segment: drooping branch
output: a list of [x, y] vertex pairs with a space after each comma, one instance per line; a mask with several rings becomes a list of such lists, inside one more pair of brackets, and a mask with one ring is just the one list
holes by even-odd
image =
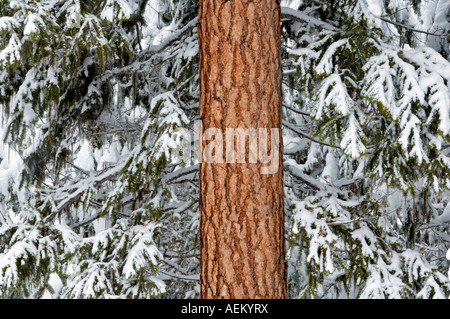
[[[81, 197], [89, 188], [93, 186], [96, 187], [107, 181], [108, 181], [119, 175], [122, 169], [125, 164], [123, 163], [122, 165], [118, 165], [96, 176], [87, 178], [80, 181], [72, 185], [71, 185], [58, 190], [63, 194], [57, 197], [61, 198], [59, 202], [55, 209], [55, 213], [51, 214], [46, 218], [46, 222], [50, 222], [56, 217], [58, 213], [62, 211], [68, 207]], [[79, 224], [73, 225], [72, 227], [78, 228], [94, 220], [99, 217], [94, 215], [92, 220], [87, 220], [83, 221]]]
[[[199, 164], [194, 165], [176, 170], [175, 171], [168, 174], [164, 177], [164, 182], [166, 183], [170, 183], [176, 181], [180, 182], [179, 181], [178, 179], [184, 176], [192, 174], [197, 174], [197, 176], [196, 180], [198, 180], [198, 176]], [[190, 181], [193, 178], [189, 178]], [[185, 180], [187, 179], [182, 179]]]
[[288, 7], [281, 7], [281, 18], [284, 19], [290, 19], [299, 22], [306, 22], [315, 26], [331, 31], [338, 31], [338, 29], [328, 23], [312, 17], [305, 13]]
[[289, 171], [292, 175], [294, 177], [300, 180], [304, 183], [312, 188], [317, 191], [321, 191], [333, 194], [338, 194], [343, 192], [336, 187], [322, 183], [315, 178], [309, 175], [305, 174], [294, 164], [290, 160], [286, 160], [283, 164], [287, 171]]
[[315, 139], [311, 137], [294, 126], [286, 121], [282, 121], [282, 125], [285, 127], [307, 139], [311, 140], [311, 141], [322, 145], [334, 148], [338, 148], [338, 147]]
[[284, 103], [281, 105], [285, 108], [289, 109], [289, 110], [298, 114], [304, 115], [310, 117], [311, 117], [311, 114], [307, 112], [301, 110], [295, 109]]
[[404, 24], [390, 20], [382, 16], [373, 15], [374, 17], [379, 19], [387, 23], [395, 25], [399, 27], [407, 29], [414, 32], [421, 33], [437, 37], [446, 38], [450, 38], [450, 34], [446, 34], [432, 33], [427, 31], [416, 29]]
[[175, 32], [171, 35], [158, 45], [153, 45], [144, 50], [139, 54], [138, 53], [138, 58], [143, 58], [145, 59], [154, 54], [159, 53], [163, 51], [168, 47], [177, 41], [183, 36], [187, 34], [193, 30], [197, 26], [198, 22], [198, 18], [196, 17], [189, 22], [183, 27]]
[[89, 188], [86, 186], [86, 182], [89, 185], [97, 186], [111, 179], [120, 174], [123, 165], [119, 165], [99, 175], [89, 179], [81, 181], [72, 186], [76, 190], [68, 196], [65, 200], [61, 201], [57, 208], [58, 213], [82, 196], [82, 194]]
[[101, 217], [101, 216], [100, 212], [97, 212], [97, 213], [87, 218], [76, 224], [70, 226], [73, 230], [77, 229], [91, 223], [92, 222], [96, 220]]

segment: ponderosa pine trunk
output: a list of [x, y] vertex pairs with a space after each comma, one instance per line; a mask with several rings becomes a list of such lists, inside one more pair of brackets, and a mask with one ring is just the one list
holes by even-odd
[[[200, 235], [201, 269], [200, 278], [201, 298], [287, 298], [283, 203], [283, 180], [281, 126], [281, 103], [282, 99], [281, 82], [282, 73], [281, 58], [280, 0], [200, 0], [198, 34], [199, 39], [200, 95], [200, 115], [203, 133], [210, 128], [219, 129], [225, 139], [226, 129], [267, 129], [269, 134], [274, 127], [279, 135], [278, 145], [267, 135], [267, 154], [274, 150], [279, 161], [278, 169], [268, 173], [261, 173], [266, 165], [260, 155], [255, 163], [249, 160], [254, 150], [250, 146], [250, 138], [247, 139], [245, 163], [229, 163], [226, 157], [226, 143], [223, 141], [223, 157], [217, 148], [211, 154], [216, 156], [216, 161], [200, 161]], [[209, 141], [202, 138], [203, 152]], [[258, 136], [258, 151], [264, 141]]]

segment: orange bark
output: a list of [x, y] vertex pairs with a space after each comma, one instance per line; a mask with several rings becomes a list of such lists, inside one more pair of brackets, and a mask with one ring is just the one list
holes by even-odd
[[[200, 0], [198, 35], [199, 39], [200, 91], [200, 114], [203, 132], [209, 128], [217, 128], [225, 134], [227, 128], [260, 129], [278, 129], [280, 140], [279, 147], [269, 140], [269, 150], [277, 152], [279, 166], [275, 173], [261, 174], [261, 168], [267, 166], [259, 157], [256, 163], [249, 161], [250, 146], [246, 145], [246, 163], [226, 163], [225, 142], [222, 162], [200, 162], [200, 234], [201, 268], [200, 281], [202, 298], [286, 298], [287, 291], [286, 282], [283, 204], [283, 183], [281, 125], [281, 79], [282, 75], [280, 49], [281, 45], [280, 16], [280, 5], [278, 0], [257, 0], [253, 1], [233, 0]], [[207, 145], [208, 141], [203, 140], [202, 147]]]

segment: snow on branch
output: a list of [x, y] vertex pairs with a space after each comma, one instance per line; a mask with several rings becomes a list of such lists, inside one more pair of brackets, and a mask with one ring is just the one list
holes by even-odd
[[167, 174], [164, 178], [164, 179], [166, 183], [170, 182], [179, 181], [178, 179], [182, 177], [189, 176], [189, 178], [184, 178], [183, 180], [189, 179], [190, 180], [195, 180], [191, 177], [195, 177], [195, 174], [198, 174], [199, 166], [199, 164], [194, 165], [176, 170], [174, 172]]
[[[60, 200], [59, 204], [56, 207], [56, 212], [60, 212], [66, 208], [73, 203], [83, 195], [89, 188], [93, 186], [95, 187], [105, 182], [110, 180], [116, 176], [119, 175], [125, 163], [112, 168], [96, 176], [92, 176], [88, 178], [81, 180], [74, 184], [69, 186], [58, 189], [57, 192], [61, 194], [55, 195], [56, 201]], [[56, 214], [49, 215], [49, 220], [53, 219]], [[77, 227], [81, 227], [83, 225], [74, 225]]]
[[163, 40], [160, 44], [156, 45], [149, 46], [148, 48], [139, 54], [139, 57], [143, 57], [145, 58], [156, 53], [159, 53], [174, 43], [182, 37], [191, 31], [197, 26], [198, 22], [198, 18], [196, 17], [189, 22], [179, 30]]
[[302, 172], [298, 165], [295, 161], [291, 159], [284, 160], [284, 167], [295, 177], [301, 180], [306, 184], [318, 191], [322, 191], [327, 192], [333, 194], [337, 194], [341, 192], [338, 188], [325, 184], [321, 182], [315, 178]]
[[416, 29], [404, 24], [390, 20], [382, 16], [372, 15], [376, 18], [381, 20], [385, 22], [414, 32], [421, 33], [437, 37], [444, 38], [450, 38], [450, 36], [449, 34], [445, 34], [433, 33], [422, 30]]
[[287, 7], [282, 6], [281, 9], [281, 17], [289, 19], [300, 22], [305, 22], [330, 31], [338, 31], [335, 27], [328, 23], [315, 18], [308, 15], [303, 12]]
[[303, 137], [308, 139], [312, 141], [313, 142], [326, 146], [335, 148], [339, 148], [338, 147], [315, 139], [311, 137], [305, 133], [300, 130], [290, 123], [286, 121], [283, 121], [282, 124], [283, 126], [296, 133]]

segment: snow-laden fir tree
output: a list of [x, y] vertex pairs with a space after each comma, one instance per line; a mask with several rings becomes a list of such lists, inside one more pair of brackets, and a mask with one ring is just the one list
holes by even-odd
[[176, 150], [184, 136], [180, 128], [187, 125], [194, 115], [196, 90], [191, 84], [197, 76], [194, 67], [197, 52], [194, 23], [185, 24], [196, 16], [196, 4], [191, 2], [141, 1], [2, 1], [1, 6], [1, 102], [2, 108], [1, 227], [0, 288], [2, 297], [32, 297], [49, 296], [67, 298], [146, 298], [158, 296], [166, 292], [167, 280], [184, 270], [188, 280], [195, 279], [196, 256], [195, 231], [196, 227], [195, 210], [179, 215], [184, 209], [196, 207], [189, 190], [196, 185], [187, 185], [178, 192], [168, 181], [177, 182], [177, 174], [167, 174], [189, 163], [177, 160]]
[[[194, 0], [40, 0], [14, 1], [0, 0], [0, 296], [4, 298], [57, 298], [196, 298], [199, 292], [198, 207], [198, 167], [195, 152], [194, 122], [198, 119], [198, 60], [197, 23], [198, 1]], [[450, 68], [449, 55], [450, 5], [447, 0], [386, 2], [371, 0], [307, 1], [282, 1], [283, 112], [286, 236], [288, 253], [289, 291], [290, 298], [448, 298], [450, 291], [447, 254], [449, 245], [450, 197]]]

